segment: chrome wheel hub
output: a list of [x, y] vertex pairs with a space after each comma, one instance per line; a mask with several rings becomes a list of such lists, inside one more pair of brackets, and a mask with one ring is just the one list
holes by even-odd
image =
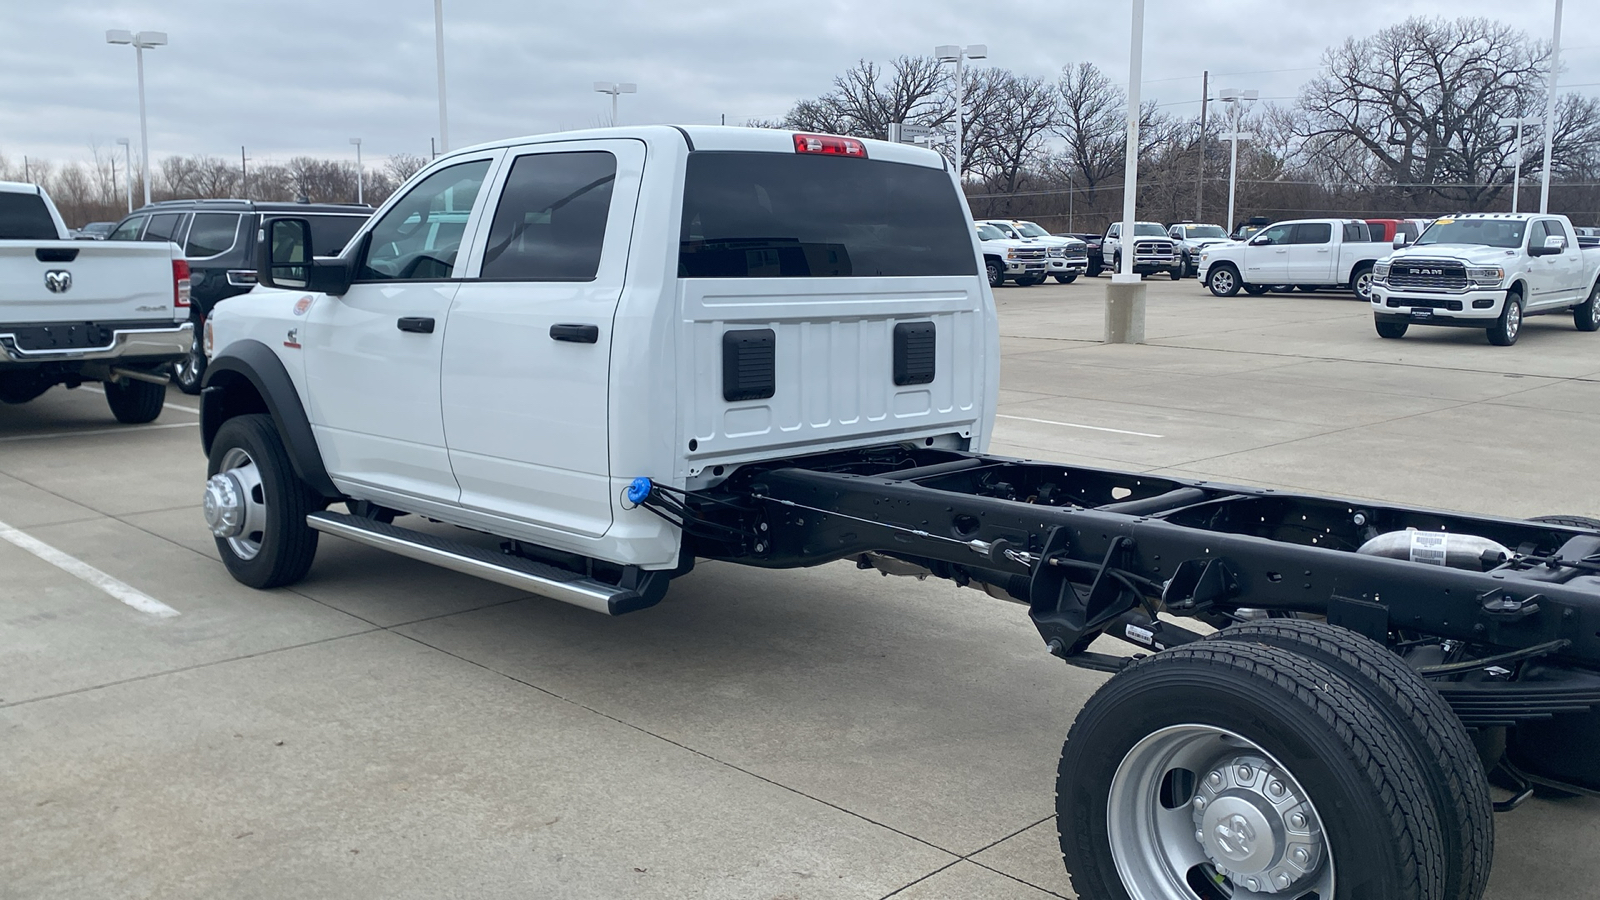
[[255, 462], [243, 448], [233, 447], [226, 452], [217, 473], [208, 480], [203, 499], [203, 512], [208, 526], [215, 536], [225, 541], [230, 550], [240, 559], [252, 560], [260, 553], [264, 538], [267, 518], [267, 503], [260, 472]]
[[1149, 900], [1195, 900], [1194, 883], [1205, 882], [1220, 885], [1233, 900], [1300, 897], [1310, 892], [1325, 898], [1335, 896], [1333, 861], [1317, 813], [1308, 795], [1288, 770], [1250, 740], [1215, 726], [1193, 724], [1167, 727], [1146, 737], [1129, 751], [1115, 773], [1108, 797], [1107, 824], [1110, 847], [1120, 877], [1130, 895]]
[[1517, 334], [1520, 328], [1521, 314], [1521, 310], [1518, 305], [1514, 304], [1507, 310], [1506, 325], [1506, 330], [1508, 335], [1513, 336]]

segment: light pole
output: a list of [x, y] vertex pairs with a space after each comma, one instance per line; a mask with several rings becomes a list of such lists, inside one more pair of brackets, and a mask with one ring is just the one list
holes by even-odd
[[116, 141], [125, 149], [125, 165], [126, 197], [128, 212], [131, 213], [133, 209], [133, 194], [131, 160], [131, 146], [129, 138], [120, 138]]
[[1219, 90], [1218, 99], [1231, 105], [1232, 130], [1221, 137], [1231, 142], [1228, 213], [1225, 225], [1230, 231], [1236, 226], [1235, 217], [1235, 206], [1237, 177], [1237, 153], [1239, 140], [1254, 138], [1253, 134], [1239, 131], [1239, 126], [1244, 103], [1255, 101], [1259, 96], [1258, 90], [1241, 90], [1233, 88]]
[[442, 0], [434, 0], [436, 35], [436, 54], [440, 129], [439, 140], [439, 153], [448, 152], [448, 137], [444, 48]]
[[1127, 99], [1127, 116], [1121, 241], [1122, 245], [1120, 272], [1114, 273], [1108, 286], [1105, 316], [1105, 342], [1110, 343], [1144, 343], [1145, 287], [1133, 268], [1136, 252], [1135, 233], [1140, 121], [1140, 91], [1142, 75], [1142, 52], [1145, 0], [1134, 0], [1132, 6], [1130, 44], [1130, 66]]
[[1525, 116], [1521, 117], [1499, 117], [1498, 124], [1502, 127], [1515, 127], [1514, 155], [1515, 159], [1514, 168], [1513, 191], [1511, 210], [1513, 214], [1518, 213], [1520, 179], [1522, 156], [1522, 140], [1524, 127], [1540, 125], [1543, 121], [1543, 117], [1535, 116]]
[[357, 175], [357, 197], [356, 201], [359, 205], [364, 202], [363, 191], [363, 178], [361, 156], [361, 151], [362, 139], [358, 137], [353, 137], [348, 140], [356, 149]]
[[612, 110], [610, 125], [614, 127], [618, 125], [618, 98], [620, 94], [626, 93], [631, 94], [637, 92], [637, 85], [633, 83], [594, 82], [594, 90], [601, 93], [610, 94]]
[[958, 182], [963, 181], [964, 169], [963, 135], [964, 129], [965, 104], [963, 70], [964, 59], [987, 59], [987, 47], [983, 44], [963, 45], [940, 45], [935, 48], [936, 59], [941, 63], [954, 62], [955, 91], [955, 113], [954, 162]]
[[1545, 119], [1548, 124], [1544, 130], [1543, 169], [1541, 184], [1540, 214], [1548, 213], [1553, 145], [1553, 137], [1555, 130], [1556, 88], [1559, 64], [1563, 7], [1563, 0], [1556, 0], [1552, 45], [1552, 55], [1549, 74], [1547, 80]]
[[148, 135], [147, 130], [142, 54], [143, 50], [166, 45], [168, 41], [166, 32], [144, 31], [135, 33], [120, 29], [106, 31], [106, 42], [113, 44], [132, 44], [136, 52], [136, 62], [138, 77], [138, 87], [144, 203], [148, 205], [151, 201], [151, 193], [149, 169]]

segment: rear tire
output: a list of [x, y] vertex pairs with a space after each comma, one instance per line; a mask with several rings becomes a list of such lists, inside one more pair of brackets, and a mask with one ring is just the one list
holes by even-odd
[[269, 414], [248, 414], [228, 419], [219, 429], [208, 460], [206, 499], [207, 519], [211, 522], [213, 508], [228, 505], [214, 502], [215, 497], [235, 496], [241, 515], [236, 533], [227, 536], [214, 534], [219, 555], [232, 576], [242, 584], [260, 589], [284, 586], [301, 580], [310, 568], [316, 552], [319, 534], [305, 523], [308, 514], [322, 508], [322, 503], [297, 475]]
[[104, 392], [111, 411], [118, 421], [125, 424], [142, 424], [150, 422], [159, 417], [165, 401], [166, 385], [130, 379], [119, 381], [108, 381], [103, 383]]
[[1246, 294], [1253, 296], [1259, 296], [1264, 294], [1268, 291], [1268, 287], [1264, 285], [1249, 284], [1247, 283], [1242, 285], [1242, 287]]
[[[1164, 651], [1129, 665], [1103, 685], [1084, 705], [1066, 738], [1057, 780], [1058, 831], [1065, 863], [1078, 896], [1117, 900], [1161, 896], [1225, 897], [1232, 893], [1221, 886], [1216, 856], [1258, 867], [1234, 877], [1249, 891], [1247, 877], [1264, 878], [1288, 871], [1281, 861], [1292, 848], [1306, 848], [1312, 872], [1281, 895], [1296, 898], [1314, 889], [1328, 900], [1432, 900], [1442, 895], [1444, 855], [1436, 816], [1416, 760], [1395, 728], [1344, 675], [1307, 657], [1259, 644], [1214, 639]], [[1259, 857], [1277, 854], [1281, 865], [1264, 869]], [[1279, 805], [1257, 802], [1271, 790]], [[1284, 841], [1285, 830], [1304, 836]], [[1193, 798], [1210, 796], [1197, 810]], [[1175, 741], [1190, 742], [1163, 753]]]
[[1088, 265], [1085, 273], [1086, 277], [1098, 277], [1104, 269], [1103, 264], [1098, 262], [1092, 262]]
[[1404, 322], [1380, 321], [1375, 322], [1376, 331], [1380, 337], [1387, 339], [1401, 339], [1407, 332], [1409, 323]]
[[172, 380], [185, 395], [197, 395], [201, 393], [204, 375], [207, 363], [200, 341], [196, 340], [187, 356], [175, 362]]
[[1034, 286], [1042, 283], [1045, 279], [1045, 275], [1033, 275], [1029, 276], [1023, 276], [1015, 279], [1015, 283], [1019, 286], [1028, 287]]
[[1184, 268], [1181, 262], [1168, 269], [1169, 276], [1172, 281], [1176, 281], [1181, 280], [1184, 276]]
[[1071, 284], [1077, 279], [1078, 275], [1074, 273], [1075, 274], [1059, 275], [1054, 276], [1056, 281], [1060, 284]]
[[1237, 295], [1241, 287], [1237, 270], [1230, 265], [1219, 265], [1211, 268], [1207, 275], [1206, 286], [1216, 297], [1231, 297]]
[[1519, 336], [1522, 323], [1522, 296], [1515, 292], [1509, 292], [1502, 313], [1498, 320], [1486, 330], [1487, 339], [1493, 346], [1510, 346], [1516, 343]]
[[1577, 330], [1585, 332], [1592, 332], [1600, 330], [1600, 281], [1597, 281], [1586, 300], [1573, 308], [1574, 323]]
[[1343, 675], [1389, 720], [1388, 724], [1408, 742], [1439, 818], [1445, 855], [1445, 900], [1478, 900], [1487, 884], [1493, 855], [1494, 831], [1492, 803], [1478, 750], [1447, 702], [1416, 672], [1385, 647], [1355, 632], [1322, 622], [1288, 619], [1268, 619], [1232, 626], [1209, 638], [1263, 644], [1305, 656]]

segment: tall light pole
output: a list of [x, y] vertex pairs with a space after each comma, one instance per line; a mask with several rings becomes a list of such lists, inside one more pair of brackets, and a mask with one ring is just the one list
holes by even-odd
[[1228, 213], [1225, 227], [1231, 231], [1236, 226], [1235, 217], [1235, 208], [1237, 177], [1237, 153], [1239, 140], [1254, 138], [1253, 134], [1239, 131], [1239, 127], [1244, 104], [1255, 101], [1260, 93], [1256, 90], [1241, 90], [1233, 88], [1219, 90], [1218, 99], [1231, 105], [1232, 130], [1223, 137], [1231, 142]]
[[361, 155], [361, 151], [362, 139], [358, 137], [353, 137], [348, 140], [356, 148], [357, 178], [357, 196], [356, 201], [359, 205], [364, 202], [363, 191], [363, 179]]
[[1553, 140], [1556, 121], [1556, 89], [1559, 64], [1563, 7], [1563, 0], [1555, 0], [1555, 12], [1552, 45], [1552, 55], [1549, 74], [1547, 79], [1545, 119], [1543, 159], [1544, 168], [1541, 183], [1540, 214], [1548, 213], [1549, 196], [1552, 164]]
[[144, 202], [147, 206], [151, 201], [148, 141], [142, 55], [143, 50], [166, 45], [168, 41], [166, 32], [149, 31], [133, 32], [118, 29], [106, 31], [106, 42], [113, 44], [131, 44], [135, 48], [138, 79], [138, 89]]
[[120, 138], [116, 141], [125, 149], [125, 165], [126, 197], [128, 212], [131, 213], [133, 209], [133, 194], [131, 160], [131, 146], [129, 138]]
[[434, 0], [436, 39], [436, 53], [440, 131], [439, 136], [439, 153], [448, 152], [448, 135], [444, 49], [442, 0]]
[[964, 132], [965, 103], [963, 69], [964, 59], [987, 59], [987, 47], [983, 44], [963, 45], [940, 45], [935, 48], [935, 56], [939, 62], [954, 62], [955, 96], [954, 162], [958, 182], [963, 180], [964, 168], [963, 136]]
[[1519, 194], [1522, 157], [1522, 146], [1523, 130], [1525, 126], [1535, 126], [1543, 123], [1543, 118], [1538, 116], [1525, 116], [1521, 117], [1499, 117], [1498, 124], [1502, 127], [1515, 127], [1514, 155], [1515, 159], [1514, 168], [1513, 191], [1511, 210], [1513, 214], [1518, 213], [1519, 203]]
[[1144, 343], [1145, 286], [1134, 271], [1136, 206], [1139, 149], [1143, 30], [1145, 0], [1133, 0], [1131, 19], [1129, 80], [1127, 95], [1127, 118], [1121, 239], [1122, 246], [1120, 271], [1114, 274], [1108, 287], [1105, 317], [1105, 342], [1110, 343]]
[[612, 110], [610, 124], [614, 127], [619, 124], [618, 115], [618, 98], [620, 94], [626, 93], [631, 94], [637, 92], [637, 85], [633, 83], [594, 82], [594, 91], [611, 95], [611, 102]]

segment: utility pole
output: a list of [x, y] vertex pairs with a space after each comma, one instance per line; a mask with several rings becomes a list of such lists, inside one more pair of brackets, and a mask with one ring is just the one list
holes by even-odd
[[1206, 155], [1207, 124], [1209, 100], [1208, 86], [1209, 72], [1205, 70], [1202, 77], [1202, 101], [1200, 121], [1198, 172], [1196, 182], [1196, 206], [1195, 219], [1197, 223], [1203, 221], [1203, 197]]
[[1145, 339], [1145, 285], [1133, 269], [1136, 249], [1136, 207], [1141, 116], [1140, 101], [1145, 1], [1132, 0], [1131, 20], [1124, 182], [1121, 224], [1121, 264], [1106, 289], [1105, 326], [1104, 342], [1143, 344]]
[[434, 0], [436, 33], [436, 51], [440, 129], [439, 142], [439, 151], [448, 152], [448, 139], [444, 50], [442, 0]]
[[1552, 48], [1552, 55], [1547, 83], [1544, 136], [1543, 170], [1539, 213], [1544, 214], [1548, 213], [1554, 132], [1556, 128], [1556, 89], [1559, 66], [1563, 0], [1556, 0]]

